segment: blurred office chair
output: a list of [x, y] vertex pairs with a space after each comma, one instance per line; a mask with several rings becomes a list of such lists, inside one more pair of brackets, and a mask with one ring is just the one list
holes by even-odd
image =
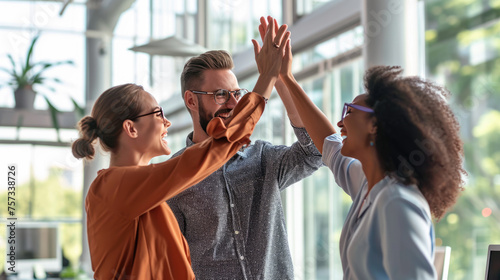
[[437, 274], [437, 279], [440, 280], [447, 280], [448, 278], [448, 274], [450, 259], [451, 251], [451, 247], [447, 246], [441, 246], [435, 248], [435, 255], [434, 264]]

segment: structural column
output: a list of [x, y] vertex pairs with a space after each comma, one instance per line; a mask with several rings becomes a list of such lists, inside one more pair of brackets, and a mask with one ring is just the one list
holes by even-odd
[[[104, 36], [101, 38], [87, 38], [87, 45], [86, 50], [87, 54], [86, 93], [86, 114], [89, 115], [92, 107], [97, 98], [105, 89], [110, 87], [111, 79], [111, 58], [109, 53], [111, 44], [110, 37]], [[93, 160], [85, 163], [84, 170], [83, 210], [82, 219], [82, 254], [80, 260], [82, 269], [89, 275], [93, 275], [90, 258], [87, 235], [87, 223], [85, 207], [85, 199], [90, 185], [95, 178], [98, 170], [105, 168], [109, 165], [109, 161], [102, 153], [100, 147], [96, 147], [96, 153]]]
[[424, 41], [423, 2], [416, 0], [362, 0], [361, 19], [364, 30], [364, 38], [363, 55], [366, 69], [372, 66], [381, 65], [397, 65], [405, 68], [405, 75], [424, 75]]
[[[87, 28], [86, 53], [87, 57], [86, 82], [86, 113], [89, 114], [94, 103], [98, 96], [105, 90], [111, 86], [111, 47], [112, 33], [122, 13], [128, 9], [136, 0], [104, 0], [102, 1], [89, 1], [87, 15]], [[95, 179], [98, 170], [109, 167], [109, 159], [102, 155], [100, 148], [97, 148], [95, 158], [84, 165], [84, 178], [82, 226], [82, 254], [80, 260], [81, 268], [89, 275], [93, 276], [90, 258], [87, 235], [87, 222], [85, 208], [85, 199], [91, 182]]]

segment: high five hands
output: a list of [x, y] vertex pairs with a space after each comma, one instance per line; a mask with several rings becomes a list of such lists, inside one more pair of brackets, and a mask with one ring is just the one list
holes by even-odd
[[261, 75], [268, 75], [277, 77], [280, 75], [286, 74], [288, 70], [284, 71], [283, 66], [287, 69], [291, 67], [291, 62], [290, 33], [287, 29], [287, 25], [283, 25], [278, 28], [278, 24], [276, 20], [269, 16], [268, 16], [266, 21], [262, 16], [260, 20], [262, 22], [259, 26], [259, 32], [263, 41], [262, 48], [256, 40], [252, 39], [252, 42], [254, 46], [255, 59], [257, 64], [258, 70]]

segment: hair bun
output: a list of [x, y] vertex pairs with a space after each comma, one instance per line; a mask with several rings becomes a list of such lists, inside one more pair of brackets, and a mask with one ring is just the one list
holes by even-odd
[[79, 125], [81, 133], [81, 137], [90, 142], [93, 142], [94, 139], [98, 137], [98, 127], [97, 122], [94, 118], [90, 116], [86, 116], [80, 120]]
[[77, 158], [83, 158], [92, 159], [94, 155], [95, 151], [93, 147], [93, 142], [98, 136], [98, 129], [97, 122], [92, 116], [86, 116], [79, 121], [78, 125], [80, 132], [80, 138], [75, 141], [72, 145], [72, 149], [73, 155]]
[[81, 123], [86, 125], [88, 129], [97, 129], [97, 122], [94, 118], [90, 116], [85, 116], [87, 117], [82, 118]]

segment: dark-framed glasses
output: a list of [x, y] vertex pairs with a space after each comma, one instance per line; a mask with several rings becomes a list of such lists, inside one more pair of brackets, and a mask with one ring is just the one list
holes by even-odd
[[224, 89], [218, 89], [217, 91], [211, 92], [202, 91], [190, 90], [192, 92], [196, 94], [200, 94], [213, 95], [214, 99], [215, 102], [219, 105], [223, 105], [228, 102], [230, 98], [230, 94], [233, 94], [234, 98], [238, 101], [240, 100], [242, 96], [249, 92], [247, 89], [240, 89], [232, 91], [231, 91]]
[[141, 117], [148, 116], [148, 115], [160, 113], [159, 117], [160, 115], [163, 118], [165, 118], [164, 112], [162, 107], [160, 107], [160, 108], [152, 112], [144, 114], [131, 118], [129, 119], [133, 121], [134, 120]]
[[341, 121], [343, 121], [348, 111], [348, 107], [350, 107], [361, 111], [370, 113], [374, 113], [374, 110], [370, 108], [363, 106], [351, 103], [344, 103], [343, 111], [342, 112]]

